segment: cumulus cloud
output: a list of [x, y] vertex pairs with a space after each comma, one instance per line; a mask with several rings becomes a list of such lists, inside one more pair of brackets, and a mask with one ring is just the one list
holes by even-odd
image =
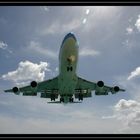
[[0, 49], [6, 50], [5, 49], [9, 46], [7, 44], [2, 41], [0, 41]]
[[14, 71], [9, 72], [6, 74], [2, 75], [2, 78], [5, 80], [10, 80], [16, 83], [16, 84], [21, 83], [26, 83], [27, 81], [34, 80], [39, 81], [43, 81], [45, 77], [45, 71], [49, 71], [48, 67], [48, 63], [46, 62], [40, 62], [40, 64], [34, 63], [31, 62], [26, 60], [27, 61], [21, 61], [18, 66], [18, 68]]
[[115, 106], [114, 108], [117, 112], [118, 113], [117, 118], [123, 121], [125, 121], [124, 125], [125, 124], [128, 128], [131, 128], [131, 126], [138, 125], [140, 125], [140, 103], [134, 100], [129, 100], [121, 99]]
[[128, 76], [127, 80], [129, 80], [136, 77], [140, 75], [140, 67], [137, 67], [134, 71], [133, 70], [129, 76]]
[[135, 25], [139, 32], [140, 30], [140, 15], [139, 15], [137, 20], [135, 24]]
[[140, 106], [140, 103], [134, 100], [128, 100], [128, 101], [124, 99], [122, 99], [115, 105], [115, 109], [118, 111], [121, 111], [127, 109], [132, 109]]
[[122, 125], [122, 128], [119, 130], [117, 131], [120, 133], [139, 133], [140, 125], [140, 102], [133, 100], [128, 100], [122, 99], [113, 107], [114, 113], [112, 116], [106, 116], [102, 118], [105, 119], [115, 119], [119, 120]]
[[79, 55], [84, 56], [95, 56], [100, 54], [101, 53], [93, 49], [85, 48], [81, 48], [79, 54]]

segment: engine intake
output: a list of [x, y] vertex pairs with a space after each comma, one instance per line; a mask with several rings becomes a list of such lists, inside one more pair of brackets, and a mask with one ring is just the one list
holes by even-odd
[[32, 81], [30, 85], [32, 85], [30, 86], [34, 88], [37, 87], [37, 82], [36, 81]]
[[115, 92], [117, 92], [121, 89], [117, 86], [115, 86], [114, 89]]
[[13, 87], [13, 89], [12, 89], [14, 93], [17, 93], [19, 91], [18, 87]]
[[104, 82], [102, 81], [98, 81], [97, 83], [98, 87], [103, 87], [104, 86]]

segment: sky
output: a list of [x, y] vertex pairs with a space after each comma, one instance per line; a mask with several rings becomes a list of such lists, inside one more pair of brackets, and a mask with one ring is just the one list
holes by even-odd
[[[0, 125], [0, 134], [35, 134], [98, 134], [133, 134], [140, 133], [140, 80], [140, 48], [139, 44], [140, 32], [140, 6], [1, 6], [0, 9]], [[4, 89], [9, 89], [15, 86], [19, 87], [29, 84], [32, 80], [41, 81], [52, 78], [58, 75], [59, 71], [58, 70], [59, 63], [58, 58], [60, 46], [65, 36], [68, 32], [73, 32], [78, 40], [79, 46], [79, 58], [77, 70], [77, 75], [90, 81], [94, 81], [96, 82], [100, 80], [104, 81], [105, 85], [112, 86], [118, 85], [121, 88], [126, 89], [126, 91], [117, 93], [112, 95], [110, 92], [108, 96], [95, 96], [94, 91], [92, 93], [92, 98], [85, 98], [81, 104], [48, 104], [49, 99], [40, 98], [40, 94], [34, 97], [27, 97], [20, 95], [17, 96], [12, 93], [4, 93]]]

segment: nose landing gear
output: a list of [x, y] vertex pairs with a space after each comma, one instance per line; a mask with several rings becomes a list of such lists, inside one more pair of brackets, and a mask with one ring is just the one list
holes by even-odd
[[69, 98], [69, 102], [73, 102], [73, 98]]

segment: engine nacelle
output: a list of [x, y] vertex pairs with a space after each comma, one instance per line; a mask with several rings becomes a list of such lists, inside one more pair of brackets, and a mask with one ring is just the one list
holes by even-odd
[[117, 92], [121, 89], [117, 86], [116, 86], [113, 88], [115, 92]]
[[31, 85], [32, 89], [33, 88], [37, 87], [37, 82], [36, 81], [32, 81], [30, 85]]
[[18, 87], [13, 87], [13, 89], [12, 89], [14, 93], [17, 93], [19, 91]]
[[101, 88], [102, 87], [104, 86], [104, 82], [102, 81], [98, 81], [97, 84], [97, 86]]
[[19, 95], [20, 93], [19, 88], [17, 87], [13, 87], [13, 89], [12, 89], [14, 93], [14, 94]]

